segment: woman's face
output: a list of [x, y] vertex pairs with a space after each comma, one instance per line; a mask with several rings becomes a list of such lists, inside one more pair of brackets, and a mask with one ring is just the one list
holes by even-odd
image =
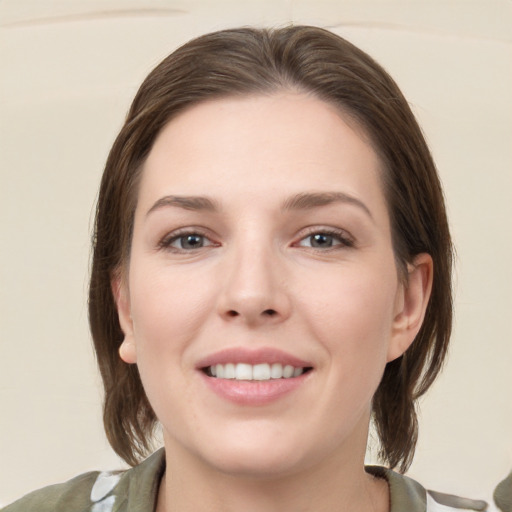
[[121, 324], [126, 337], [120, 352], [125, 362], [137, 363], [148, 398], [163, 426], [166, 449], [172, 451], [171, 461], [185, 458], [223, 472], [252, 475], [288, 474], [328, 461], [364, 456], [371, 401], [387, 361], [399, 356], [415, 336], [410, 327], [411, 300], [398, 278], [391, 241], [390, 223], [380, 178], [380, 162], [365, 136], [333, 107], [307, 95], [282, 93], [273, 95], [222, 99], [196, 105], [170, 122], [159, 135], [144, 166], [136, 211], [131, 256], [125, 278], [118, 286], [117, 298]]

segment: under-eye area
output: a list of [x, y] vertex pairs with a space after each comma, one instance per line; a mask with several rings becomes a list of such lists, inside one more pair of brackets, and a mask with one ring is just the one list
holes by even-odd
[[278, 363], [268, 364], [270, 363], [262, 363], [253, 365], [245, 363], [227, 363], [225, 364], [218, 364], [202, 368], [202, 370], [207, 376], [215, 378], [240, 380], [249, 381], [261, 381], [279, 379], [286, 379], [295, 378], [312, 371], [312, 367], [295, 367], [291, 365], [285, 365]]

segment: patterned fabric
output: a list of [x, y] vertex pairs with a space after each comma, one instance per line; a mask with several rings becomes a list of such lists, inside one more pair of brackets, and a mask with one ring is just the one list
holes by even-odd
[[501, 482], [499, 483], [494, 492], [494, 500], [496, 504], [502, 512], [512, 512], [512, 470], [509, 475]]
[[165, 458], [163, 449], [155, 453], [139, 465], [129, 470], [121, 472], [92, 472], [81, 475], [65, 483], [50, 486], [31, 493], [1, 510], [1, 512], [154, 512], [159, 484], [165, 468]]
[[119, 482], [121, 474], [117, 473], [103, 472], [98, 475], [91, 491], [90, 497], [90, 501], [95, 504], [91, 507], [92, 512], [112, 512], [116, 500], [115, 496], [111, 494]]
[[[121, 472], [92, 472], [81, 475], [65, 483], [46, 487], [24, 497], [3, 509], [1, 512], [154, 512], [156, 504], [159, 484], [165, 469], [165, 454], [162, 448], [139, 465], [129, 470]], [[379, 466], [370, 466], [365, 469], [375, 476], [386, 479], [389, 483], [391, 503], [391, 512], [443, 512], [486, 511], [488, 506], [484, 503], [426, 490], [418, 483], [410, 478]]]

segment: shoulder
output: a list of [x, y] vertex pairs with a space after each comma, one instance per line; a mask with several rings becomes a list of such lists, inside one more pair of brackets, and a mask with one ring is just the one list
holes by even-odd
[[465, 511], [470, 512], [474, 511], [485, 512], [489, 509], [485, 501], [467, 499], [452, 495], [429, 490], [425, 489], [421, 484], [411, 478], [393, 471], [389, 469], [377, 466], [367, 466], [366, 471], [373, 475], [387, 480], [390, 488], [391, 512], [461, 512]]
[[509, 475], [505, 479], [499, 483], [494, 492], [494, 500], [499, 509], [503, 512], [512, 512], [512, 470]]
[[163, 450], [159, 450], [139, 465], [126, 471], [108, 472], [101, 472], [95, 471], [82, 474], [66, 482], [46, 487], [33, 492], [2, 509], [1, 512], [110, 512], [114, 510], [127, 512], [131, 510], [143, 512], [152, 512], [154, 507], [159, 484], [165, 465], [165, 458]]
[[8, 506], [2, 509], [2, 512], [29, 512], [36, 511], [40, 512], [61, 511], [67, 510], [72, 511], [79, 511], [86, 510], [86, 506], [90, 503], [90, 498], [91, 490], [100, 473], [98, 472], [90, 472], [78, 476], [66, 482], [50, 486], [34, 491]]

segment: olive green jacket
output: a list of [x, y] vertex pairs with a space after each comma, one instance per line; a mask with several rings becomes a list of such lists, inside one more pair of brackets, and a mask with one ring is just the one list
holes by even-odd
[[[4, 508], [1, 512], [154, 512], [155, 508], [159, 484], [165, 469], [165, 451], [161, 449], [137, 466], [126, 471], [118, 472], [91, 472], [83, 474], [65, 483], [50, 486], [31, 493]], [[474, 501], [425, 490], [422, 486], [410, 478], [378, 466], [370, 466], [365, 469], [370, 473], [387, 480], [390, 488], [391, 512], [435, 512], [486, 511], [486, 502]]]

